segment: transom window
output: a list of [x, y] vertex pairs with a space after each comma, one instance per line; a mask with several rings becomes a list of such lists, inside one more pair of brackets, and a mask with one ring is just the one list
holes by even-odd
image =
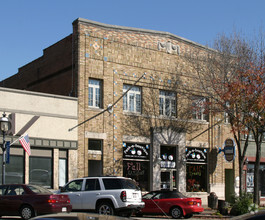
[[100, 80], [93, 79], [89, 79], [89, 90], [88, 99], [89, 107], [101, 108], [102, 106], [102, 81]]
[[204, 97], [193, 97], [192, 108], [192, 115], [193, 119], [200, 120], [204, 120], [208, 121], [208, 114], [206, 114], [206, 107], [207, 99]]
[[[141, 113], [141, 88], [137, 86], [133, 86], [127, 93], [127, 94], [123, 96], [123, 110], [127, 112]], [[123, 85], [123, 93], [125, 93], [130, 87], [130, 85]]]
[[173, 92], [168, 91], [164, 91], [160, 90], [159, 93], [159, 114], [161, 115], [168, 116], [172, 116], [176, 117], [176, 94]]

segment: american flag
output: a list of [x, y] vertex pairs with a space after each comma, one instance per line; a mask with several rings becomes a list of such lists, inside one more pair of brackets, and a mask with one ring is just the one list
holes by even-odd
[[26, 134], [22, 136], [19, 138], [19, 141], [29, 156], [31, 155], [30, 144], [29, 138], [28, 134]]

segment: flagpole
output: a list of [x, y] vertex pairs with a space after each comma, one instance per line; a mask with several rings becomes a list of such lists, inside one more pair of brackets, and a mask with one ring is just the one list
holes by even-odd
[[20, 139], [23, 135], [21, 135], [21, 136], [10, 144], [10, 147], [12, 145]]

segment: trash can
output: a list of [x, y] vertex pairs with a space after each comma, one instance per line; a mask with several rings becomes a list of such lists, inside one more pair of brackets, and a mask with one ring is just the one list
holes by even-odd
[[208, 197], [208, 207], [212, 209], [217, 209], [218, 202], [218, 198], [216, 194], [217, 193], [211, 192], [209, 196]]
[[225, 201], [226, 200], [218, 200], [218, 209], [220, 213], [220, 214], [224, 215], [228, 215], [228, 210], [227, 205]]

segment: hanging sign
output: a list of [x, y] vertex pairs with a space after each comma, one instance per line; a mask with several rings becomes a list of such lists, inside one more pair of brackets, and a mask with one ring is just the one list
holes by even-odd
[[224, 148], [223, 150], [225, 158], [228, 162], [230, 162], [234, 160], [235, 156], [235, 148], [234, 141], [231, 139], [226, 139], [224, 144]]
[[134, 159], [149, 159], [150, 144], [143, 144], [127, 143], [123, 143], [123, 158]]
[[190, 147], [186, 147], [186, 161], [189, 162], [194, 162], [207, 163], [207, 149], [205, 148], [198, 148]]

